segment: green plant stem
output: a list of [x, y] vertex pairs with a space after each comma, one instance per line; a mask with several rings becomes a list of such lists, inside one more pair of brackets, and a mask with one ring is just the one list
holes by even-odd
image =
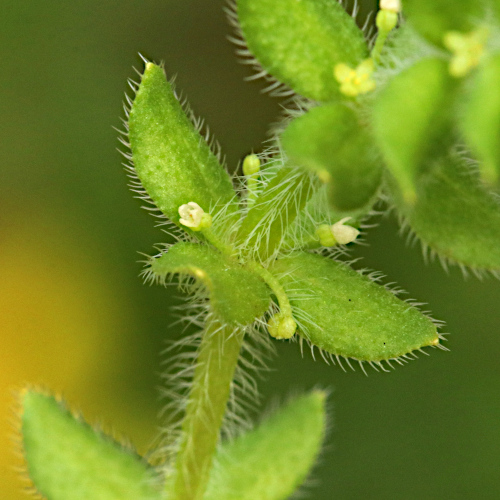
[[202, 500], [208, 481], [213, 457], [215, 452], [236, 366], [245, 332], [236, 328], [222, 325], [216, 321], [210, 321], [207, 325], [202, 338], [191, 390], [182, 427], [183, 436], [171, 482], [167, 480], [166, 488], [169, 500]]
[[202, 233], [207, 242], [216, 248], [221, 252], [229, 256], [236, 256], [236, 250], [232, 246], [225, 243], [219, 238], [211, 228], [203, 228]]
[[383, 50], [384, 46], [389, 34], [389, 32], [383, 32], [379, 31], [375, 44], [372, 50], [371, 56], [375, 63], [375, 64], [379, 64], [380, 62], [382, 50]]
[[287, 295], [279, 280], [261, 265], [254, 261], [247, 261], [246, 266], [261, 277], [271, 289], [277, 298], [281, 313], [285, 316], [292, 317], [292, 309]]
[[251, 208], [255, 203], [258, 197], [258, 185], [259, 173], [257, 173], [246, 176], [247, 182], [247, 197], [246, 201], [247, 205], [247, 208]]

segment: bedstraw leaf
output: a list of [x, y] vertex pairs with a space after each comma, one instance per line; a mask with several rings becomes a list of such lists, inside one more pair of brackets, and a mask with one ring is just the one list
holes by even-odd
[[238, 17], [249, 49], [266, 71], [301, 95], [319, 101], [329, 101], [339, 96], [339, 86], [334, 77], [333, 70], [336, 64], [343, 63], [355, 67], [368, 56], [368, 49], [362, 32], [337, 0], [237, 0]]
[[461, 119], [461, 128], [468, 143], [480, 160], [480, 169], [484, 180], [491, 185], [498, 183], [500, 176], [500, 55], [496, 55], [485, 60], [471, 80], [464, 103], [463, 113]]
[[291, 162], [316, 172], [329, 186], [329, 200], [333, 209], [340, 213], [366, 209], [372, 204], [381, 181], [382, 165], [377, 149], [370, 134], [360, 121], [356, 111], [342, 103], [333, 103], [314, 108], [304, 115], [292, 121], [282, 136], [282, 144]]
[[428, 173], [422, 176], [418, 183], [417, 201], [413, 207], [406, 204], [397, 185], [392, 179], [388, 178], [388, 184], [392, 198], [400, 214], [405, 218], [411, 229], [421, 240], [423, 244], [445, 260], [480, 271], [485, 270], [495, 272], [500, 272], [500, 204], [498, 198], [487, 191], [481, 183], [477, 174], [464, 158], [455, 153], [451, 153], [434, 161]]
[[326, 423], [325, 402], [326, 394], [320, 391], [315, 391], [310, 394], [299, 397], [280, 409], [261, 423], [257, 428], [242, 435], [231, 442], [224, 443], [218, 451], [207, 491], [204, 500], [283, 500], [288, 498], [304, 480], [312, 467], [318, 455], [324, 438]]
[[97, 432], [83, 421], [74, 417], [62, 404], [52, 397], [31, 390], [22, 393], [21, 401], [22, 405], [22, 442], [29, 475], [39, 493], [49, 500], [160, 500], [161, 494], [157, 488], [158, 480], [153, 469], [140, 457], [117, 443], [109, 437]]
[[150, 271], [164, 281], [167, 276], [178, 273], [191, 275], [205, 286], [209, 292], [211, 308], [220, 319], [231, 324], [250, 324], [257, 318], [263, 315], [269, 306], [270, 294], [266, 284], [256, 274], [240, 265], [237, 261], [223, 255], [216, 250], [205, 245], [180, 242], [171, 247], [168, 252], [150, 261]]
[[429, 159], [440, 153], [449, 142], [450, 128], [450, 109], [456, 83], [449, 74], [447, 63], [440, 59], [426, 58], [397, 74], [377, 96], [373, 105], [373, 126], [376, 139], [384, 156], [388, 168], [400, 186], [403, 193], [408, 202], [413, 202], [415, 197], [415, 184], [418, 177], [425, 169]]
[[258, 258], [264, 260], [272, 256], [275, 251], [280, 248], [287, 230], [296, 219], [314, 193], [318, 183], [310, 174], [299, 169], [288, 166], [279, 169], [261, 192], [241, 224], [237, 236], [238, 243], [243, 244], [245, 249], [254, 248]]
[[234, 198], [234, 191], [229, 176], [185, 113], [174, 93], [172, 86], [166, 79], [163, 68], [148, 62], [129, 115], [129, 137], [135, 170], [146, 192], [158, 208], [172, 221], [179, 225], [179, 207], [189, 202], [196, 202], [206, 212], [214, 213]]
[[449, 31], [453, 31], [470, 32], [474, 27], [474, 22], [478, 20], [484, 13], [484, 7], [480, 1], [476, 0], [461, 0], [458, 2], [455, 0], [403, 0], [403, 13], [408, 20], [425, 38], [438, 45], [442, 45], [444, 34]]
[[308, 340], [314, 345], [334, 355], [364, 361], [372, 361], [377, 362], [399, 357], [426, 346], [436, 346], [439, 340], [436, 328], [432, 321], [408, 303], [400, 300], [390, 291], [350, 268], [347, 264], [331, 260], [319, 255], [303, 253], [299, 253], [277, 260], [271, 271], [280, 279], [289, 296], [295, 318], [299, 323], [298, 334]]

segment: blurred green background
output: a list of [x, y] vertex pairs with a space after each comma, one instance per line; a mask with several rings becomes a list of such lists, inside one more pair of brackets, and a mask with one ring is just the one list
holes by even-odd
[[[120, 127], [121, 106], [127, 78], [136, 76], [131, 66], [142, 67], [138, 51], [157, 62], [164, 61], [169, 75], [177, 74], [177, 87], [187, 95], [195, 112], [206, 119], [234, 169], [246, 152], [259, 149], [269, 124], [280, 112], [280, 102], [260, 94], [261, 83], [243, 83], [249, 69], [237, 63], [227, 36], [230, 32], [223, 13], [224, 0], [52, 0], [48, 2], [2, 0], [0, 20], [0, 319], [2, 354], [0, 368], [0, 499], [27, 499], [16, 469], [22, 465], [17, 444], [15, 390], [27, 383], [45, 386], [63, 395], [90, 420], [129, 438], [144, 453], [157, 434], [162, 354], [166, 339], [177, 339], [181, 330], [169, 326], [173, 319], [170, 306], [178, 301], [174, 290], [142, 286], [138, 251], [151, 252], [153, 244], [167, 239], [127, 189], [114, 126]], [[447, 320], [451, 353], [436, 351], [391, 373], [348, 373], [300, 354], [297, 344], [280, 343], [262, 390], [264, 407], [292, 393], [318, 386], [331, 388], [331, 434], [308, 490], [314, 499], [500, 499], [500, 282], [493, 280], [464, 279], [455, 269], [448, 276], [438, 264], [424, 265], [419, 247], [407, 248], [391, 216], [369, 233], [370, 247], [356, 249], [355, 255], [364, 257], [363, 265], [381, 270], [419, 300], [428, 302], [435, 317]], [[362, 5], [367, 12], [374, 6], [372, 2]]]

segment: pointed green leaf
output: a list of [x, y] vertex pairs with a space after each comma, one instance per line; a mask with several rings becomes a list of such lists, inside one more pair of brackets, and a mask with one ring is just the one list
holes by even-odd
[[468, 143], [480, 160], [480, 169], [484, 180], [491, 185], [498, 183], [500, 176], [500, 55], [496, 55], [487, 59], [478, 69], [469, 86], [467, 95], [464, 101], [464, 107], [461, 119], [461, 128]]
[[476, 173], [472, 171], [466, 160], [454, 153], [435, 161], [430, 170], [420, 178], [417, 191], [417, 200], [413, 207], [405, 203], [402, 195], [395, 182], [388, 178], [388, 184], [392, 198], [399, 212], [407, 221], [411, 229], [421, 240], [424, 246], [445, 260], [475, 269], [496, 272], [500, 271], [500, 202], [482, 186]]
[[373, 105], [373, 122], [374, 134], [383, 154], [388, 168], [399, 184], [408, 202], [414, 201], [416, 179], [422, 172], [428, 160], [444, 149], [449, 142], [450, 120], [450, 111], [456, 83], [449, 74], [446, 62], [439, 59], [427, 58], [404, 70], [393, 78], [378, 94]]
[[211, 308], [220, 319], [231, 324], [248, 324], [264, 314], [269, 305], [270, 293], [265, 283], [253, 272], [240, 265], [237, 261], [223, 255], [214, 249], [205, 245], [180, 242], [171, 247], [168, 252], [150, 261], [150, 271], [164, 281], [167, 276], [178, 273], [191, 275], [198, 280], [209, 290]]
[[39, 493], [49, 500], [158, 500], [162, 497], [155, 485], [158, 481], [152, 468], [140, 457], [103, 434], [97, 432], [80, 419], [76, 419], [63, 405], [52, 397], [30, 390], [22, 393], [22, 441], [29, 475]]
[[339, 87], [332, 71], [337, 63], [345, 63], [355, 68], [368, 54], [368, 49], [361, 31], [337, 0], [237, 0], [238, 17], [249, 49], [267, 73], [289, 86], [296, 92], [306, 97], [320, 101], [329, 101], [339, 96]]
[[283, 500], [288, 498], [303, 482], [318, 456], [325, 433], [326, 422], [325, 405], [325, 394], [320, 391], [315, 391], [308, 395], [302, 396], [292, 401], [262, 422], [257, 428], [220, 447], [204, 500]]
[[461, 0], [458, 4], [456, 0], [403, 0], [403, 13], [408, 20], [425, 38], [438, 45], [442, 45], [443, 39], [446, 32], [453, 31], [469, 32], [474, 28], [474, 24], [480, 17], [484, 15], [484, 7], [479, 0]]
[[314, 193], [317, 183], [309, 173], [304, 172], [299, 169], [286, 166], [277, 171], [260, 194], [244, 219], [239, 229], [237, 240], [242, 243], [244, 248], [253, 248], [260, 259], [267, 259], [280, 247], [287, 229], [294, 221]]
[[216, 213], [223, 205], [229, 204], [235, 195], [230, 178], [183, 110], [173, 90], [172, 86], [166, 79], [163, 68], [148, 62], [129, 115], [129, 137], [135, 170], [145, 191], [159, 209], [170, 219], [178, 225], [180, 216], [178, 210], [181, 205], [191, 202], [197, 203], [206, 212]]
[[333, 209], [339, 212], [351, 212], [364, 209], [372, 204], [381, 181], [382, 166], [377, 149], [369, 132], [361, 123], [355, 110], [341, 103], [333, 103], [314, 108], [304, 115], [292, 121], [282, 136], [282, 144], [290, 160], [295, 163], [318, 173], [319, 177], [329, 184], [329, 199]]
[[298, 253], [278, 260], [271, 270], [280, 280], [288, 294], [295, 318], [299, 324], [298, 333], [314, 345], [334, 355], [364, 361], [381, 361], [399, 357], [426, 346], [437, 345], [439, 341], [435, 326], [432, 321], [410, 304], [399, 299], [387, 289], [355, 271], [344, 263], [334, 261], [319, 255], [303, 253]]

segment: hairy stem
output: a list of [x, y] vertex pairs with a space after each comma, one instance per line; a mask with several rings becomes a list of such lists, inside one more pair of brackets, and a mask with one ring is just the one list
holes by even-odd
[[201, 500], [207, 485], [213, 457], [215, 452], [236, 366], [245, 333], [240, 329], [222, 325], [215, 320], [207, 323], [200, 347], [192, 386], [183, 423], [183, 436], [172, 479], [166, 485], [169, 500]]
[[248, 261], [245, 266], [252, 270], [262, 278], [271, 289], [276, 297], [277, 298], [281, 313], [288, 317], [292, 317], [292, 309], [287, 295], [279, 280], [260, 264], [254, 261]]

